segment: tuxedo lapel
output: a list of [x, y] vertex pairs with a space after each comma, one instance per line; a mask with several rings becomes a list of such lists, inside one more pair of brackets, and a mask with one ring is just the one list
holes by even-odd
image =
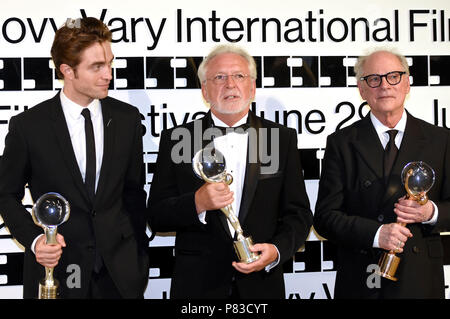
[[[259, 149], [261, 144], [259, 140], [260, 135], [259, 132], [262, 126], [260, 119], [255, 116], [253, 112], [249, 111], [248, 116], [248, 120], [250, 127], [255, 130], [256, 134], [255, 138], [250, 138], [250, 131], [249, 136], [247, 151], [247, 161], [245, 174], [243, 191], [242, 192], [241, 203], [239, 211], [239, 221], [243, 224], [248, 213], [252, 202], [254, 197], [259, 178], [260, 170], [260, 164], [261, 166], [259, 155], [257, 156], [257, 160], [255, 163], [251, 163], [249, 154], [250, 150], [258, 150], [256, 154], [260, 154]], [[250, 145], [250, 141], [256, 143], [256, 145]], [[267, 143], [272, 139], [267, 138]], [[261, 143], [266, 147], [266, 143]]]
[[404, 134], [396, 160], [395, 160], [385, 193], [383, 198], [382, 203], [386, 203], [395, 195], [399, 193], [405, 193], [403, 184], [401, 178], [401, 173], [404, 166], [411, 161], [419, 161], [423, 158], [422, 151], [426, 145], [426, 139], [416, 119], [407, 112], [407, 121]]
[[[193, 142], [194, 140], [193, 150], [194, 148], [194, 155], [196, 154], [198, 145], [201, 145], [202, 149], [207, 147], [208, 146], [213, 146], [209, 144], [213, 141], [214, 137], [215, 136], [208, 133], [211, 132], [206, 130], [211, 129], [214, 125], [211, 115], [211, 111], [206, 112], [208, 113], [197, 123], [194, 123]], [[197, 125], [201, 125], [202, 126], [197, 126]]]
[[106, 99], [100, 100], [103, 120], [104, 136], [103, 155], [102, 162], [96, 194], [94, 201], [95, 202], [106, 186], [107, 177], [110, 171], [110, 167], [113, 160], [113, 153], [115, 130], [116, 125], [111, 107], [108, 104]]
[[83, 196], [87, 202], [89, 202], [89, 198], [85, 187], [83, 181], [73, 148], [64, 114], [62, 108], [60, 100], [60, 94], [58, 94], [51, 100], [52, 106], [52, 111], [51, 115], [54, 133], [57, 139], [59, 147], [63, 155], [64, 163], [67, 167], [71, 174], [75, 185]]
[[364, 118], [363, 118], [357, 130], [357, 134], [356, 138], [353, 143], [356, 150], [367, 165], [373, 172], [378, 178], [383, 178], [383, 158], [384, 150], [375, 129], [372, 124], [369, 114]]

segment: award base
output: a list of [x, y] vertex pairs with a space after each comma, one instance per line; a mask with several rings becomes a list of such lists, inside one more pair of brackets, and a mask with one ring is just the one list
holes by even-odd
[[237, 255], [240, 262], [249, 263], [253, 262], [259, 259], [260, 257], [259, 255], [251, 251], [250, 248], [253, 244], [251, 237], [243, 237], [245, 238], [235, 241], [234, 242], [234, 247]]
[[54, 284], [52, 285], [46, 285], [46, 280], [42, 279], [39, 284], [38, 300], [39, 299], [58, 299], [59, 297], [59, 283], [55, 278], [54, 280]]
[[397, 278], [395, 276], [396, 271], [398, 266], [400, 262], [400, 258], [393, 253], [394, 252], [391, 252], [387, 253], [383, 253], [382, 257], [381, 257], [378, 266], [379, 264], [379, 271], [377, 271], [377, 274], [385, 278], [393, 281], [397, 281]]

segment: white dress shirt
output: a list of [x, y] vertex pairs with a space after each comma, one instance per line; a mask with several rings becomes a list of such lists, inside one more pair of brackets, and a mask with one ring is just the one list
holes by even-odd
[[[399, 150], [405, 131], [407, 119], [407, 114], [404, 109], [402, 116], [400, 120], [394, 128], [390, 128], [381, 123], [371, 112], [370, 114], [370, 118], [373, 125], [376, 131], [382, 145], [384, 149], [385, 149], [389, 140], [389, 134], [386, 132], [392, 129], [399, 130], [395, 138], [395, 144]], [[424, 224], [435, 224], [437, 220], [438, 214], [438, 209], [436, 205], [431, 201], [434, 207], [434, 214], [430, 220], [422, 223]], [[380, 231], [382, 226], [380, 226], [375, 236], [373, 244], [373, 248], [380, 248], [379, 243], [379, 237]]]
[[86, 149], [85, 130], [84, 126], [85, 118], [80, 114], [84, 108], [88, 108], [91, 114], [91, 118], [94, 132], [96, 156], [96, 190], [98, 183], [103, 155], [103, 140], [104, 135], [103, 118], [101, 108], [101, 102], [97, 99], [93, 100], [88, 106], [84, 107], [73, 102], [64, 93], [62, 89], [60, 95], [63, 112], [65, 117], [73, 148], [76, 158], [84, 182], [85, 179], [86, 163]]
[[[220, 151], [224, 156], [226, 163], [226, 171], [233, 176], [233, 181], [229, 186], [230, 190], [234, 193], [234, 202], [231, 204], [234, 214], [238, 217], [245, 177], [248, 139], [248, 133], [243, 134], [232, 132], [222, 136], [214, 138], [214, 147]], [[216, 126], [227, 127], [229, 126], [227, 125], [211, 113], [212, 118]], [[248, 114], [235, 124], [234, 127], [241, 125], [246, 123]], [[235, 231], [230, 222], [228, 220], [231, 235], [234, 236]]]
[[[248, 138], [248, 133], [242, 134], [232, 132], [222, 136], [214, 138], [214, 147], [218, 149], [224, 156], [226, 165], [226, 171], [233, 176], [233, 181], [229, 186], [230, 190], [234, 192], [234, 200], [231, 205], [234, 213], [238, 218], [246, 169], [246, 162]], [[212, 113], [211, 114], [212, 120], [216, 126], [229, 127], [229, 126], [219, 119]], [[248, 114], [235, 124], [234, 127], [246, 123]], [[201, 222], [206, 224], [205, 217], [207, 212], [202, 212], [199, 216]], [[234, 236], [235, 231], [230, 222], [228, 221], [229, 228], [232, 236]]]

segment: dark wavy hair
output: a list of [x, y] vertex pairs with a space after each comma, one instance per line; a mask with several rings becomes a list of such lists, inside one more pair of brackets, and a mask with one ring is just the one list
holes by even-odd
[[66, 23], [61, 28], [56, 31], [55, 36], [51, 50], [51, 54], [55, 67], [58, 78], [63, 79], [63, 75], [59, 69], [61, 64], [66, 64], [74, 68], [80, 63], [81, 56], [84, 50], [96, 42], [101, 43], [106, 41], [111, 42], [112, 38], [112, 33], [102, 21], [92, 17], [87, 17], [74, 20], [68, 19]]

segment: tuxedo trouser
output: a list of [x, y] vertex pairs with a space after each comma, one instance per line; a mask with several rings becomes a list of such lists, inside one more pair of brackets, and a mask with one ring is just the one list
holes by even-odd
[[89, 290], [88, 298], [93, 299], [121, 299], [123, 298], [119, 292], [104, 264], [98, 272], [93, 271], [91, 278]]

